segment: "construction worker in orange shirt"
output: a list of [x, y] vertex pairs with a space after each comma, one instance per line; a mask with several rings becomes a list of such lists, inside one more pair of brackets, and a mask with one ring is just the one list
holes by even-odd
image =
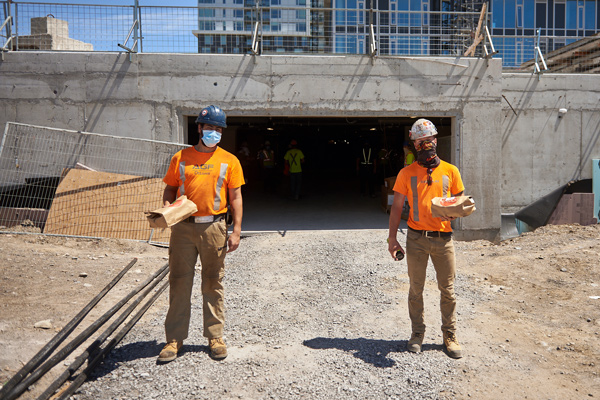
[[440, 305], [444, 348], [451, 358], [462, 358], [462, 349], [456, 337], [456, 299], [454, 290], [455, 270], [455, 255], [451, 224], [451, 219], [433, 217], [431, 210], [431, 200], [436, 197], [460, 196], [465, 190], [458, 168], [440, 159], [437, 155], [437, 130], [431, 120], [419, 119], [413, 125], [410, 131], [410, 137], [417, 152], [415, 162], [400, 170], [393, 188], [394, 196], [389, 222], [388, 250], [395, 259], [402, 258], [405, 252], [397, 239], [397, 234], [405, 198], [407, 198], [410, 206], [406, 239], [406, 257], [410, 284], [408, 299], [409, 314], [411, 321], [412, 333], [407, 345], [407, 351], [420, 353], [425, 333], [423, 293], [426, 279], [426, 268], [430, 257], [435, 269], [441, 297]]
[[[236, 250], [239, 246], [243, 208], [241, 186], [245, 183], [242, 169], [238, 158], [218, 146], [223, 130], [226, 126], [226, 114], [218, 107], [212, 105], [203, 109], [196, 120], [200, 139], [195, 146], [181, 150], [172, 157], [168, 170], [163, 180], [166, 185], [163, 195], [163, 202], [165, 207], [184, 194], [197, 205], [198, 211], [189, 218], [174, 225], [171, 232], [169, 250], [169, 261], [170, 303], [165, 322], [166, 343], [158, 358], [158, 362], [168, 362], [175, 359], [188, 335], [191, 310], [191, 297], [196, 264], [199, 255], [201, 263], [201, 288], [203, 303], [204, 336], [208, 338], [210, 357], [219, 360], [227, 357], [227, 348], [223, 338], [224, 321], [224, 290], [222, 282], [224, 274], [224, 261], [226, 253]], [[233, 219], [233, 230], [229, 236], [226, 219], [229, 205]]]

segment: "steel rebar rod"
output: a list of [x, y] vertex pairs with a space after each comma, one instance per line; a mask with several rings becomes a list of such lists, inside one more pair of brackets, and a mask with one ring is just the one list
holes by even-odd
[[41, 364], [56, 348], [78, 325], [90, 311], [126, 273], [137, 261], [135, 257], [99, 294], [95, 297], [59, 332], [35, 355], [31, 358], [29, 362], [20, 369], [9, 381], [4, 384], [0, 390], [0, 398], [4, 398], [13, 388], [25, 378], [29, 372]]
[[157, 291], [144, 305], [140, 310], [119, 332], [105, 347], [95, 354], [84, 371], [77, 376], [70, 386], [65, 389], [56, 400], [65, 400], [71, 395], [84, 383], [91, 371], [95, 368], [98, 363], [102, 361], [105, 357], [122, 339], [142, 316], [158, 297], [168, 286], [170, 282], [166, 281]]
[[2, 400], [14, 400], [24, 392], [28, 387], [34, 383], [48, 371], [70, 354], [95, 332], [132, 298], [149, 284], [168, 268], [168, 264], [165, 265], [125, 296], [112, 307], [66, 345], [39, 367], [33, 371], [12, 389]]
[[46, 400], [53, 396], [57, 389], [82, 366], [91, 354], [95, 354], [96, 351], [104, 342], [125, 320], [146, 297], [168, 273], [168, 268], [162, 272], [130, 306], [106, 329], [96, 338], [94, 342], [87, 347], [85, 351], [80, 354], [55, 381], [51, 383], [49, 387], [36, 399], [38, 400]]

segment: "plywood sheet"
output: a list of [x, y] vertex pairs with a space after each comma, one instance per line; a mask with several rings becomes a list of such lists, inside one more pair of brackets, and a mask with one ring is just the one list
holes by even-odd
[[49, 213], [44, 233], [140, 240], [149, 240], [151, 237], [153, 242], [168, 242], [170, 230], [151, 230], [144, 213], [162, 206], [162, 194], [165, 186], [160, 178], [147, 178], [138, 176], [92, 171], [80, 169], [68, 169], [64, 171]]
[[577, 223], [581, 225], [589, 225], [597, 223], [597, 221], [593, 214], [594, 210], [594, 193], [574, 193], [572, 194], [564, 194], [561, 198], [550, 218], [547, 224], [552, 224], [556, 225], [565, 224]]

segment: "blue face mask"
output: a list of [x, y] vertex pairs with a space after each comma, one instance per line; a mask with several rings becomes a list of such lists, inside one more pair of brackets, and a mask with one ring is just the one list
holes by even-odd
[[202, 140], [205, 146], [211, 148], [215, 146], [220, 142], [221, 138], [221, 133], [215, 130], [203, 130], [202, 133], [203, 133]]

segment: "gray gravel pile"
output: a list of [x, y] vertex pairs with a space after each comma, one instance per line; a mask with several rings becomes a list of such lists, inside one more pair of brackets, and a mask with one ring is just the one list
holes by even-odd
[[[284, 235], [266, 234], [243, 238], [240, 248], [227, 256], [225, 278], [227, 317], [225, 338], [230, 355], [221, 363], [208, 358], [207, 340], [202, 336], [202, 308], [198, 273], [195, 287], [190, 334], [179, 357], [173, 362], [162, 365], [156, 363], [156, 358], [165, 342], [163, 325], [168, 299], [166, 292], [72, 398], [77, 399], [205, 399], [228, 398], [255, 399], [326, 399], [337, 398], [360, 399], [428, 399], [453, 398], [453, 384], [457, 375], [463, 373], [464, 360], [452, 360], [442, 351], [438, 293], [433, 266], [429, 267], [425, 298], [428, 329], [422, 354], [408, 353], [405, 348], [410, 331], [406, 300], [408, 285], [405, 261], [394, 262], [387, 252], [386, 230], [334, 232], [290, 232]], [[456, 289], [459, 300], [459, 321], [472, 317], [472, 305], [486, 295], [464, 290], [469, 278], [461, 275], [459, 267]]]

